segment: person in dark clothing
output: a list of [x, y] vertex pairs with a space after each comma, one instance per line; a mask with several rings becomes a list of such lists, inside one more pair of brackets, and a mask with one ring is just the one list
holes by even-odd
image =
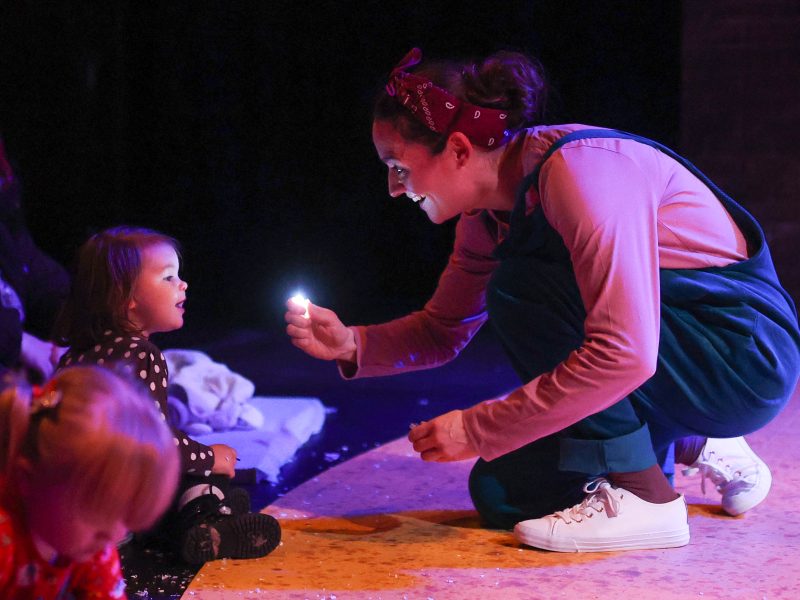
[[0, 368], [23, 369], [33, 382], [38, 383], [50, 378], [62, 350], [49, 341], [57, 312], [69, 289], [69, 279], [66, 269], [38, 247], [26, 225], [21, 202], [21, 186], [6, 156], [3, 141], [0, 137]]

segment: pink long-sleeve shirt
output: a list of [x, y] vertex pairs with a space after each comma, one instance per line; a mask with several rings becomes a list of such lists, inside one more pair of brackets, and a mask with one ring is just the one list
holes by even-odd
[[[550, 157], [541, 169], [538, 190], [532, 188], [526, 196], [528, 212], [540, 205], [548, 222], [561, 236], [570, 255], [586, 314], [584, 342], [554, 369], [531, 380], [501, 400], [487, 400], [463, 412], [466, 434], [483, 459], [490, 460], [566, 427], [617, 402], [644, 383], [655, 372], [660, 328], [659, 268], [696, 268], [722, 266], [747, 258], [747, 244], [741, 232], [714, 194], [682, 165], [652, 147], [625, 138], [580, 139], [565, 145]], [[387, 375], [440, 365], [454, 358], [486, 320], [486, 286], [497, 264], [491, 253], [506, 235], [508, 214], [478, 211], [462, 215], [457, 225], [454, 249], [433, 295], [422, 310], [384, 324], [354, 327], [357, 349], [357, 367], [350, 377]], [[529, 129], [524, 146], [524, 171], [531, 172], [554, 141], [573, 131], [588, 127], [581, 125], [560, 125]]]

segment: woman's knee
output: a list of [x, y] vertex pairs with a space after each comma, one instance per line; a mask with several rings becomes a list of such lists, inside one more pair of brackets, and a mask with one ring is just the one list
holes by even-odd
[[524, 460], [532, 457], [519, 456], [517, 451], [488, 463], [479, 458], [469, 476], [469, 490], [473, 504], [487, 527], [510, 529], [518, 522], [529, 519], [538, 518], [573, 505], [582, 499], [586, 474], [559, 471], [557, 457], [539, 457], [540, 460]]
[[490, 528], [511, 529], [516, 523], [525, 518], [520, 509], [508, 503], [508, 491], [498, 478], [484, 466], [488, 463], [480, 459], [470, 472], [468, 487], [472, 501], [484, 525]]

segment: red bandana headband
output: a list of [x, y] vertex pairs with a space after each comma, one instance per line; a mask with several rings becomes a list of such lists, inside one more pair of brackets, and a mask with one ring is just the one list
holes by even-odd
[[404, 71], [422, 61], [422, 51], [418, 48], [413, 48], [392, 71], [385, 89], [389, 95], [397, 98], [398, 102], [410, 111], [415, 118], [434, 132], [444, 135], [460, 130], [473, 144], [486, 148], [494, 148], [503, 144], [509, 136], [506, 126], [507, 113], [502, 110], [477, 106], [461, 100], [446, 90], [435, 85], [429, 79]]

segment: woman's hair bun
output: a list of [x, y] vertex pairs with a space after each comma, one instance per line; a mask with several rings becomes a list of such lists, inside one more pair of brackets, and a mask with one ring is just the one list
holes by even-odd
[[507, 51], [499, 51], [478, 62], [464, 67], [462, 71], [464, 99], [476, 105], [508, 110], [510, 129], [517, 129], [540, 124], [543, 118], [547, 97], [547, 85], [541, 64], [537, 61], [519, 52]]

